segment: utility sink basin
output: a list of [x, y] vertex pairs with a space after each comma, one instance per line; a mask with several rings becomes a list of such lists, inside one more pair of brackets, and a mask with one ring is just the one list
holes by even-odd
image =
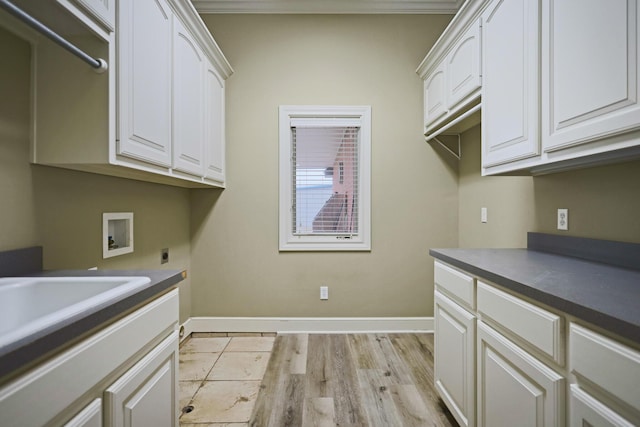
[[40, 333], [58, 325], [66, 323], [88, 311], [96, 311], [135, 292], [150, 282], [149, 277], [110, 277], [34, 277], [0, 278], [0, 348]]

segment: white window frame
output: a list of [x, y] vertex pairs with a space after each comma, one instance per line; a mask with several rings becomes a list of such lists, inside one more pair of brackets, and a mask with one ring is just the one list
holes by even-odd
[[[284, 105], [279, 108], [279, 247], [280, 251], [371, 251], [371, 106], [306, 106]], [[293, 214], [292, 209], [293, 192], [291, 183], [293, 170], [291, 166], [292, 153], [291, 134], [291, 120], [302, 118], [325, 120], [330, 123], [332, 119], [355, 119], [359, 121], [360, 133], [358, 196], [358, 234], [353, 236], [327, 235], [294, 235], [291, 227]]]

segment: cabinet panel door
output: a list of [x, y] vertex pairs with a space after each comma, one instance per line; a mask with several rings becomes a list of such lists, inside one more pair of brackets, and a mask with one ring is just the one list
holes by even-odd
[[124, 0], [119, 2], [118, 17], [119, 81], [118, 154], [163, 166], [171, 166], [171, 115], [172, 25], [172, 12], [165, 0]]
[[480, 22], [479, 20], [470, 27], [456, 44], [446, 59], [447, 63], [446, 69], [447, 83], [448, 109], [453, 110], [470, 95], [480, 88]]
[[450, 299], [436, 291], [435, 296], [435, 350], [434, 359], [435, 387], [460, 425], [467, 426], [475, 426], [475, 316], [465, 310]]
[[[75, 3], [79, 4], [104, 26], [111, 30], [115, 30], [115, 8], [116, 10], [115, 0], [75, 0]], [[64, 7], [66, 7], [66, 0], [58, 0], [56, 1]]]
[[570, 363], [572, 372], [577, 375], [588, 380], [599, 388], [627, 403], [631, 407], [640, 408], [640, 390], [637, 386], [640, 382], [640, 352], [614, 340], [572, 322], [570, 326], [570, 351], [571, 358]]
[[536, 305], [527, 302], [517, 297], [478, 280], [477, 299], [478, 313], [482, 314], [484, 319], [489, 318], [512, 332], [549, 356], [560, 365], [564, 364], [563, 318]]
[[477, 363], [478, 401], [477, 426], [496, 427], [502, 426], [539, 427], [563, 426], [565, 422], [564, 409], [565, 379], [479, 320], [478, 325], [478, 358]]
[[574, 383], [570, 388], [570, 427], [598, 426], [605, 427], [631, 427], [635, 425], [628, 421], [608, 407], [587, 393]]
[[540, 151], [538, 106], [539, 100], [539, 11], [538, 0], [493, 0], [482, 16], [482, 66], [483, 70], [482, 83], [482, 166], [488, 167], [538, 155]]
[[64, 425], [64, 427], [102, 427], [102, 399], [99, 398], [94, 400], [79, 413]]
[[548, 25], [543, 34], [543, 112], [543, 147], [546, 152], [639, 128], [640, 122], [638, 59], [640, 36], [638, 32], [638, 0], [589, 0], [568, 0], [558, 1], [544, 0], [545, 21]]
[[440, 64], [424, 81], [424, 98], [425, 126], [427, 127], [440, 118], [446, 113], [446, 85], [444, 69], [444, 64]]
[[205, 177], [224, 183], [225, 179], [225, 107], [224, 109], [225, 95], [224, 81], [219, 75], [211, 63], [207, 60], [207, 67], [205, 75], [205, 156], [206, 160]]
[[175, 18], [174, 25], [174, 53], [175, 57], [173, 86], [174, 106], [173, 167], [178, 170], [200, 176], [204, 175], [204, 81], [205, 59], [202, 51], [191, 35], [179, 20]]
[[164, 340], [104, 392], [107, 425], [117, 427], [178, 426], [178, 403], [176, 391], [178, 384], [178, 331], [174, 332]]
[[455, 269], [438, 261], [434, 262], [434, 282], [438, 289], [441, 290], [462, 305], [471, 310], [475, 309], [475, 278], [465, 273]]

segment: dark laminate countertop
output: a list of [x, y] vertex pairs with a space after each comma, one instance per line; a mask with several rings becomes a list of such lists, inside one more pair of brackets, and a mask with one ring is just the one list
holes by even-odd
[[155, 297], [171, 288], [183, 279], [181, 271], [173, 270], [61, 270], [26, 273], [19, 276], [76, 277], [121, 276], [142, 276], [149, 277], [151, 281], [137, 292], [114, 299], [92, 309], [85, 311], [37, 333], [6, 346], [0, 348], [0, 382], [4, 382], [3, 378], [13, 377], [16, 373], [21, 371], [43, 357], [65, 346], [99, 326], [107, 324], [118, 318], [143, 302]]
[[556, 253], [541, 251], [539, 247], [529, 244], [529, 249], [431, 249], [430, 254], [435, 258], [552, 307], [640, 344], [640, 271], [630, 267], [635, 265], [640, 268], [640, 264], [635, 264], [636, 260], [623, 267], [613, 265]]

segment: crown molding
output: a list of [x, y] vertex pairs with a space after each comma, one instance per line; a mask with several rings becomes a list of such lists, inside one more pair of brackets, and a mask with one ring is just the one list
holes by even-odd
[[336, 14], [455, 14], [465, 0], [324, 0], [320, 1], [316, 0], [194, 0], [193, 4], [198, 12], [202, 14]]

